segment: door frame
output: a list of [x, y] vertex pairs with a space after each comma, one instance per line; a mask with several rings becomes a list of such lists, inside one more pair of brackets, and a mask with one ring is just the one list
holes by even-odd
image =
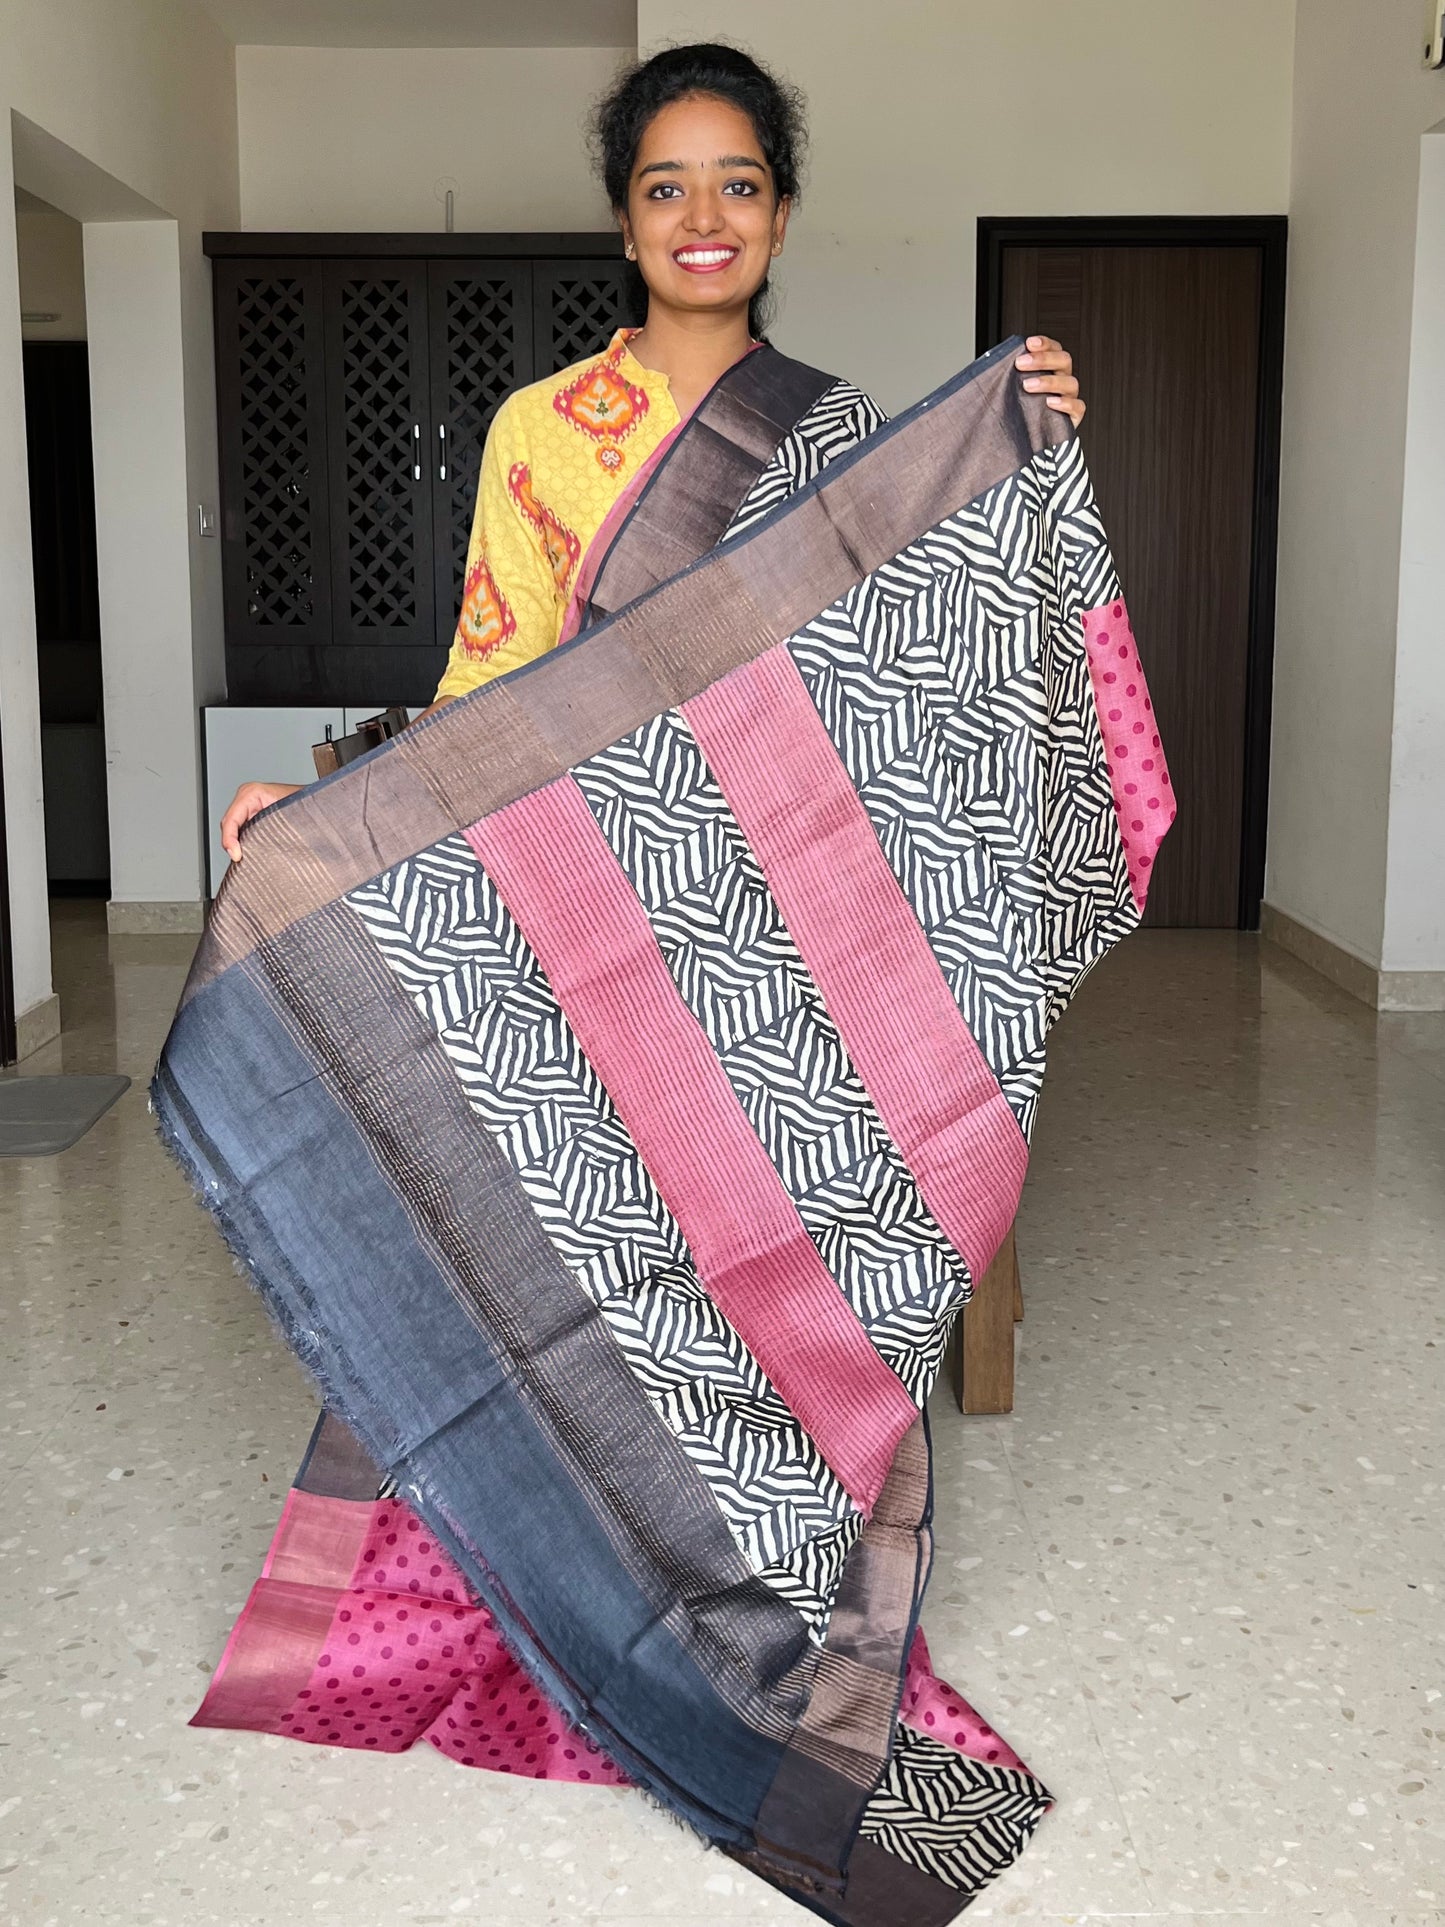
[[979, 217], [977, 224], [976, 353], [984, 353], [999, 340], [1002, 299], [1002, 253], [1007, 245], [1152, 246], [1247, 246], [1259, 249], [1261, 261], [1260, 328], [1246, 674], [1244, 763], [1237, 927], [1258, 930], [1265, 871], [1275, 617], [1288, 221], [1286, 216], [1145, 216], [1117, 217]]
[[18, 1051], [13, 974], [13, 956], [4, 780], [3, 745], [0, 745], [0, 1068], [17, 1062]]

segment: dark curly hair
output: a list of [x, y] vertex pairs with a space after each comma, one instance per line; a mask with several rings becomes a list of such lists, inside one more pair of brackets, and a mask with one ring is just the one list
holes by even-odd
[[[643, 134], [658, 111], [695, 94], [714, 97], [737, 107], [750, 119], [779, 198], [797, 199], [807, 132], [801, 92], [774, 77], [744, 51], [722, 43], [697, 43], [667, 48], [625, 71], [595, 109], [592, 125], [594, 163], [615, 214], [625, 210], [631, 176]], [[635, 323], [646, 318], [647, 288], [639, 268], [630, 263], [628, 294], [629, 318]], [[749, 333], [761, 339], [769, 313], [769, 283], [766, 277], [749, 304]]]

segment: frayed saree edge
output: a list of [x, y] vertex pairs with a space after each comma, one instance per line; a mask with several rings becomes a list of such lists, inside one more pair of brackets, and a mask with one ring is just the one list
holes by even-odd
[[[427, 1481], [403, 1460], [399, 1482], [422, 1518], [449, 1553], [465, 1584], [493, 1617], [501, 1646], [579, 1733], [592, 1740], [652, 1802], [711, 1845], [727, 1850], [751, 1843], [752, 1830], [703, 1809], [635, 1753], [605, 1721], [597, 1718], [573, 1685], [518, 1627], [515, 1611], [478, 1551], [461, 1538]], [[237, 1268], [258, 1295], [280, 1336], [315, 1384], [326, 1408], [350, 1428], [377, 1464], [395, 1473], [399, 1460], [352, 1410], [325, 1370], [316, 1336], [298, 1323], [252, 1255], [248, 1239], [203, 1168], [179, 1114], [178, 1099], [166, 1090], [159, 1069], [149, 1085], [149, 1105], [162, 1146], [209, 1213]]]
[[[247, 1234], [225, 1204], [218, 1184], [209, 1176], [183, 1117], [184, 1099], [168, 1090], [159, 1071], [150, 1086], [150, 1106], [162, 1145], [207, 1209], [238, 1269], [258, 1295], [279, 1334], [315, 1384], [327, 1409], [349, 1427], [375, 1462], [398, 1478], [398, 1487], [449, 1554], [471, 1593], [492, 1614], [501, 1646], [577, 1732], [592, 1740], [648, 1799], [695, 1835], [739, 1859], [792, 1898], [802, 1898], [786, 1868], [770, 1863], [757, 1844], [755, 1830], [703, 1808], [638, 1755], [592, 1708], [524, 1629], [499, 1579], [450, 1517], [440, 1497], [409, 1462], [372, 1433], [327, 1374], [317, 1335], [298, 1321], [253, 1254]], [[920, 1544], [912, 1604], [903, 1645], [893, 1719], [898, 1721], [906, 1673], [906, 1657], [919, 1624], [931, 1558]], [[843, 1866], [857, 1842], [867, 1801], [887, 1770], [892, 1744], [851, 1829]], [[931, 1442], [929, 1491], [921, 1525], [926, 1527], [932, 1511]], [[846, 1923], [847, 1915], [824, 1913], [826, 1917]]]

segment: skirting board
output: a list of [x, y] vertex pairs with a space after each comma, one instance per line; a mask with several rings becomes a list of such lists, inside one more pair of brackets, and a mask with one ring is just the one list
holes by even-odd
[[1428, 1012], [1445, 1010], [1445, 971], [1385, 971], [1373, 966], [1267, 902], [1261, 906], [1261, 937], [1279, 946], [1369, 1006], [1383, 1012]]
[[199, 933], [205, 927], [205, 902], [199, 899], [176, 901], [130, 901], [110, 900], [107, 905], [107, 928], [110, 934], [152, 934]]
[[16, 1016], [16, 1041], [17, 1059], [22, 1060], [60, 1036], [61, 1026], [60, 1000], [58, 994], [52, 993], [46, 998]]

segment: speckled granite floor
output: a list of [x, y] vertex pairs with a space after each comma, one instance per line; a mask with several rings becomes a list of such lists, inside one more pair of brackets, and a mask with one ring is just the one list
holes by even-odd
[[[1020, 1231], [1027, 1302], [1014, 1415], [966, 1420], [938, 1396], [938, 1554], [926, 1617], [936, 1659], [1047, 1780], [1061, 1800], [1025, 1857], [970, 1912], [1052, 1926], [1088, 1918], [1341, 1927], [1445, 1924], [1445, 1665], [1442, 1660], [1445, 1301], [1445, 1017], [1376, 1017], [1281, 954], [1226, 934], [1145, 933], [1098, 970], [1058, 1034]], [[9, 1664], [0, 1715], [0, 1923], [370, 1927], [459, 1921], [497, 1927], [600, 1921], [612, 1927], [799, 1927], [807, 1917], [627, 1793], [517, 1782], [459, 1770], [429, 1751], [383, 1760], [185, 1726], [262, 1555], [313, 1410], [306, 1387], [151, 1134], [143, 1087], [183, 977], [188, 939], [106, 936], [97, 905], [57, 908], [57, 969], [68, 1034], [25, 1069], [123, 1070], [138, 1082], [78, 1147], [56, 1159], [0, 1164], [5, 1519], [0, 1631]]]

